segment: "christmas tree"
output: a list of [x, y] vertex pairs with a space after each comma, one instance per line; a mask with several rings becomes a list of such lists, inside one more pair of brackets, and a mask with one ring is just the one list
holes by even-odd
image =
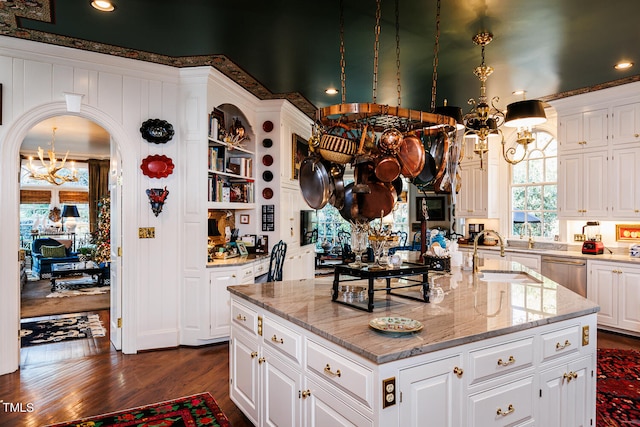
[[94, 259], [96, 263], [109, 262], [111, 257], [110, 246], [110, 197], [103, 197], [98, 203], [97, 228], [93, 236], [93, 242], [96, 246]]

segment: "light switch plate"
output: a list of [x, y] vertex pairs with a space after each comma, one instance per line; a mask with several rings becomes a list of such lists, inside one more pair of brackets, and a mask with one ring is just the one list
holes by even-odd
[[155, 238], [155, 227], [140, 227], [139, 230], [139, 236], [137, 236], [141, 239], [146, 238]]

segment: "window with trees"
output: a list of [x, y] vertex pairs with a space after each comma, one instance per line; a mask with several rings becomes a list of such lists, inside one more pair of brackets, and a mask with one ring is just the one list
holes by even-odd
[[523, 161], [512, 166], [511, 189], [511, 235], [528, 235], [530, 227], [532, 236], [551, 238], [559, 234], [559, 225], [557, 207], [557, 141], [555, 137], [546, 131], [534, 131], [535, 140], [529, 144], [527, 155]]

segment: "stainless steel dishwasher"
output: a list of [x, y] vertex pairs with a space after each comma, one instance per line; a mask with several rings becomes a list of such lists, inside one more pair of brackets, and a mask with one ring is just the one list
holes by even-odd
[[567, 257], [555, 256], [542, 256], [541, 261], [541, 274], [546, 277], [564, 286], [586, 298], [587, 294], [587, 273], [586, 260]]

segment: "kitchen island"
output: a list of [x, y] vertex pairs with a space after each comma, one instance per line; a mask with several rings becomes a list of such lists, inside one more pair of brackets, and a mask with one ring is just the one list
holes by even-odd
[[[450, 274], [430, 273], [430, 304], [383, 294], [376, 302], [372, 313], [331, 302], [331, 282], [315, 280], [232, 286], [228, 288], [232, 297], [232, 324], [230, 355], [230, 397], [255, 425], [299, 425], [318, 426], [333, 425], [395, 426], [426, 425], [443, 426], [542, 425], [546, 426], [587, 425], [595, 418], [596, 313], [597, 305], [519, 264], [487, 259], [479, 273], [453, 268]], [[417, 332], [383, 332], [368, 326], [371, 320], [384, 317], [409, 318], [423, 325]], [[508, 274], [490, 274], [491, 271], [512, 272]]]

